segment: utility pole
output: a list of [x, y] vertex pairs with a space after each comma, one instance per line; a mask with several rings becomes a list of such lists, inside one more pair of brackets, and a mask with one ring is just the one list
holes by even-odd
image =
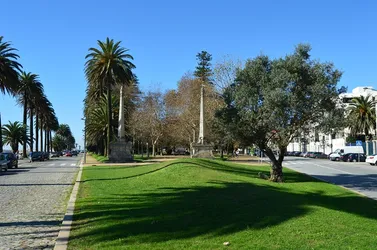
[[86, 164], [86, 154], [87, 153], [86, 149], [87, 151], [86, 146], [86, 119], [84, 118], [80, 119], [84, 121], [84, 155], [83, 164]]

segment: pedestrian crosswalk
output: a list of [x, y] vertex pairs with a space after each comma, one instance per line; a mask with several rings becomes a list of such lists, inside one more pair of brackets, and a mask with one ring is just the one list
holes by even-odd
[[[78, 166], [78, 164], [74, 163], [47, 163], [49, 164], [45, 164], [44, 166], [53, 167], [71, 167]], [[35, 164], [36, 163], [25, 163], [25, 165], [29, 165], [31, 166]]]

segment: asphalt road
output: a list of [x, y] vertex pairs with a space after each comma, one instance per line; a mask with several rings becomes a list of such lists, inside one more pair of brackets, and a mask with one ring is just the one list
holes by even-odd
[[283, 166], [299, 172], [307, 174], [319, 179], [354, 190], [374, 199], [377, 199], [377, 166], [372, 166], [364, 162], [336, 162], [325, 159], [311, 159], [299, 157], [286, 157], [283, 162]]
[[0, 249], [53, 249], [65, 211], [68, 198], [74, 182], [77, 173], [79, 169], [79, 161], [81, 157], [60, 157], [47, 161], [30, 163], [24, 160], [19, 161], [19, 169], [10, 169], [0, 175]]

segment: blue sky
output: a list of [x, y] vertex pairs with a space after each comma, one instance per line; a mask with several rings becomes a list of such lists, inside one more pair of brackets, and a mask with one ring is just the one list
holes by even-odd
[[[214, 63], [226, 54], [244, 60], [263, 53], [272, 57], [279, 57], [291, 52], [296, 44], [304, 42], [312, 44], [312, 56], [323, 61], [333, 61], [336, 67], [345, 72], [339, 84], [347, 86], [349, 90], [357, 86], [377, 86], [377, 34], [375, 26], [377, 22], [377, 1], [372, 0], [358, 1], [302, 1], [298, 0], [252, 1], [235, 0], [231, 1], [201, 1], [197, 0], [183, 1], [120, 1], [69, 0], [63, 1], [37, 0], [3, 0], [1, 4], [0, 34], [18, 50], [24, 70], [39, 74], [47, 95], [54, 107], [60, 123], [66, 123], [70, 125], [78, 143], [83, 145], [82, 134], [83, 124], [81, 120], [86, 84], [83, 69], [88, 48], [96, 46], [97, 39], [103, 40], [107, 37], [122, 41], [122, 45], [130, 50], [135, 59], [136, 73], [140, 80], [140, 88], [145, 91], [151, 88], [164, 90], [176, 88], [177, 82], [184, 73], [195, 68], [196, 63], [195, 54], [202, 50], [206, 50], [212, 54]], [[11, 97], [0, 95], [0, 110], [3, 122], [22, 120], [22, 110]]]

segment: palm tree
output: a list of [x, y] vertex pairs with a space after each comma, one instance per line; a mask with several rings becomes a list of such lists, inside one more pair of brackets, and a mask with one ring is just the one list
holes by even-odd
[[[106, 94], [100, 99], [99, 103], [94, 106], [90, 108], [86, 123], [86, 127], [87, 141], [88, 145], [95, 145], [98, 153], [102, 153], [110, 146], [106, 142], [106, 136], [108, 129], [108, 125], [107, 121], [108, 115], [107, 104], [108, 102]], [[115, 133], [114, 132], [117, 126], [115, 118], [112, 122], [110, 131], [112, 131], [114, 137]], [[117, 99], [113, 95], [111, 99], [112, 106], [117, 107], [119, 103]], [[117, 118], [119, 110], [115, 108], [113, 111], [112, 117]]]
[[369, 95], [365, 97], [363, 96], [357, 97], [352, 99], [352, 103], [350, 103], [349, 109], [350, 111], [348, 116], [350, 128], [351, 130], [351, 134], [355, 135], [358, 133], [365, 133], [366, 138], [370, 136], [370, 132], [375, 129], [376, 123], [376, 118], [375, 109], [376, 101], [371, 100], [373, 99]]
[[[85, 72], [89, 85], [93, 85], [93, 89], [99, 89], [100, 94], [102, 94], [105, 87], [108, 97], [110, 97], [112, 88], [118, 84], [130, 83], [132, 79], [132, 69], [136, 67], [128, 60], [134, 60], [131, 55], [127, 54], [128, 50], [120, 46], [120, 41], [116, 42], [112, 39], [107, 38], [105, 42], [100, 41], [98, 40], [99, 49], [95, 48], [90, 48], [89, 51], [85, 58], [88, 59], [85, 65]], [[107, 109], [108, 109], [107, 114], [108, 114], [107, 121], [108, 126], [107, 137], [107, 155], [110, 155], [110, 147], [109, 147], [112, 135], [111, 127], [112, 121], [111, 113], [112, 114], [111, 98], [108, 98]]]
[[5, 144], [9, 144], [15, 154], [18, 150], [18, 145], [20, 144], [24, 145], [24, 144], [28, 143], [29, 139], [27, 135], [27, 132], [25, 132], [26, 128], [19, 122], [17, 121], [13, 123], [9, 121], [9, 124], [5, 124], [2, 129], [2, 131], [4, 139]]
[[[23, 107], [23, 124], [26, 128], [27, 126], [27, 119], [28, 109], [30, 112], [30, 116], [32, 116], [32, 114], [31, 110], [33, 107], [33, 101], [35, 96], [40, 96], [43, 92], [43, 86], [40, 82], [38, 78], [38, 75], [30, 73], [22, 72], [19, 77], [20, 85], [18, 91], [18, 103], [22, 105]], [[26, 144], [24, 144], [23, 147], [23, 155], [26, 156]], [[30, 145], [31, 151], [32, 149], [32, 142]], [[31, 124], [32, 123], [32, 119], [31, 117]], [[32, 129], [32, 124], [30, 126]]]
[[18, 72], [22, 68], [21, 64], [16, 61], [19, 57], [15, 52], [17, 50], [11, 47], [11, 43], [3, 41], [3, 36], [0, 36], [0, 90], [3, 94], [7, 93], [14, 94], [17, 92], [19, 84], [18, 77]]

